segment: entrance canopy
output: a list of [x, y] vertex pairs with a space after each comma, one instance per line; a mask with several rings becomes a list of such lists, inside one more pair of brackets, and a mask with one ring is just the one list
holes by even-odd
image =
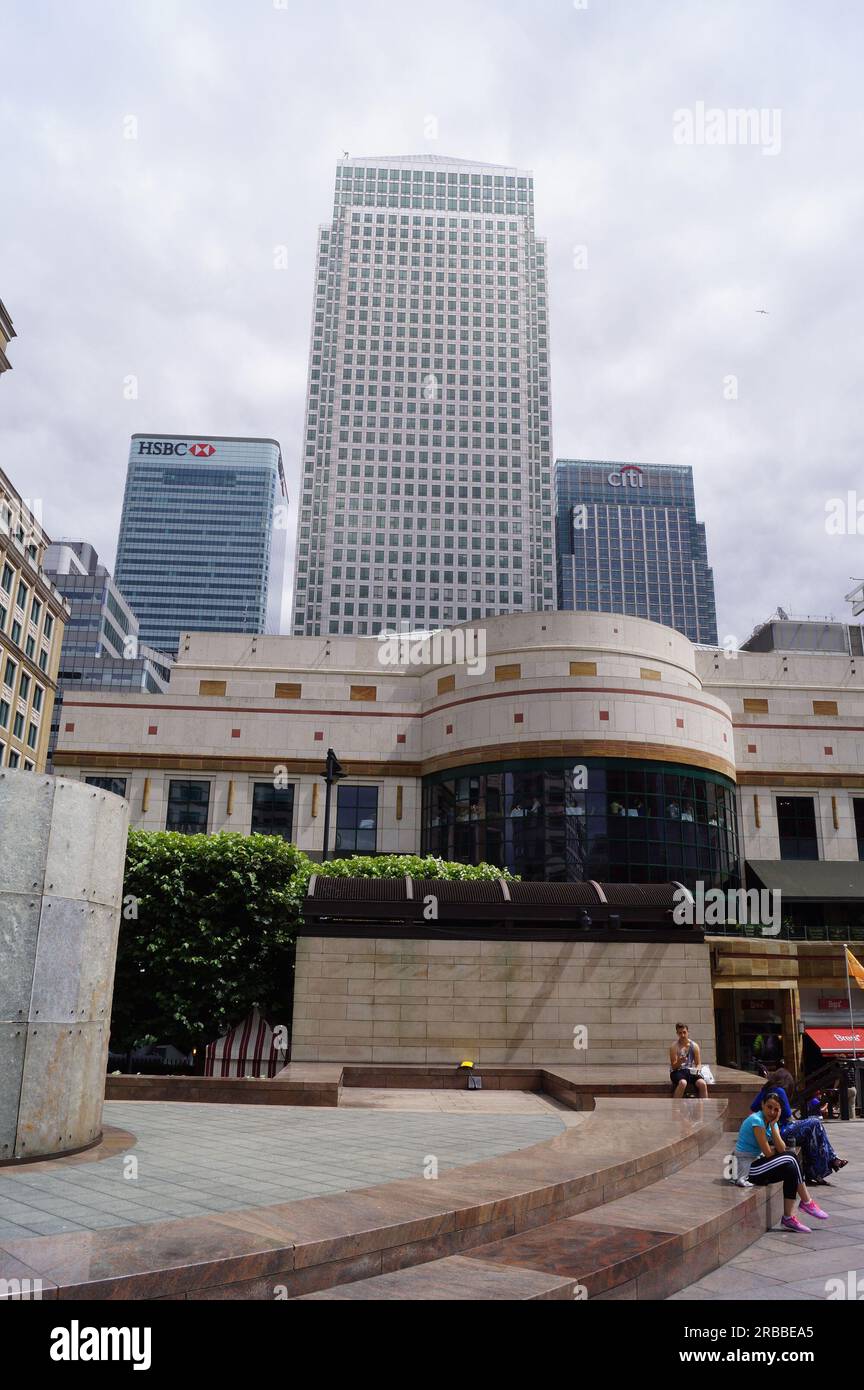
[[805, 900], [859, 903], [864, 896], [864, 861], [779, 861], [747, 860], [749, 874], [763, 887], [770, 890], [780, 890], [784, 898], [798, 901]]
[[855, 1052], [856, 1049], [864, 1051], [864, 1030], [857, 1028], [853, 1030], [848, 1027], [844, 1029], [814, 1028], [806, 1030], [805, 1035], [812, 1040], [825, 1055]]

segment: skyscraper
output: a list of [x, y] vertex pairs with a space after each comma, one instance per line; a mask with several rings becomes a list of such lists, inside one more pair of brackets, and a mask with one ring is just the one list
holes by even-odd
[[713, 573], [708, 564], [705, 526], [697, 520], [692, 469], [686, 466], [641, 465], [577, 460], [556, 461], [557, 553], [558, 605], [561, 609], [614, 613], [647, 618], [677, 629], [695, 643], [716, 644], [717, 636]]
[[295, 635], [342, 633], [369, 635], [398, 627], [431, 628], [507, 611], [554, 609], [546, 243], [534, 236], [533, 177], [518, 169], [429, 155], [341, 160], [337, 167], [333, 221], [319, 232], [292, 629]]
[[48, 765], [50, 769], [66, 698], [74, 700], [75, 693], [84, 690], [165, 693], [170, 677], [171, 658], [139, 642], [137, 618], [90, 543], [75, 540], [49, 544], [43, 558], [43, 573], [68, 603], [71, 610], [62, 647], [48, 752]]
[[209, 436], [136, 434], [132, 438], [115, 568], [115, 580], [140, 622], [140, 641], [176, 656], [181, 631], [279, 632], [282, 606], [285, 528], [285, 484], [280, 446], [273, 440]]

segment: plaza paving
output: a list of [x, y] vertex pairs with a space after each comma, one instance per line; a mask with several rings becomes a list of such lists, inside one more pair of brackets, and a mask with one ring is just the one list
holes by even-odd
[[124, 1152], [96, 1161], [55, 1160], [52, 1164], [0, 1169], [0, 1240], [142, 1224], [287, 1202], [422, 1175], [429, 1158], [434, 1157], [441, 1172], [539, 1143], [562, 1132], [567, 1112], [545, 1098], [515, 1091], [507, 1094], [453, 1092], [449, 1104], [441, 1096], [419, 1091], [402, 1104], [392, 1091], [386, 1108], [378, 1108], [372, 1096], [355, 1093], [356, 1105], [334, 1108], [107, 1102], [104, 1109], [104, 1125], [130, 1131], [138, 1140]]
[[828, 1121], [829, 1136], [837, 1154], [850, 1160], [847, 1168], [830, 1180], [830, 1186], [812, 1189], [821, 1208], [830, 1214], [830, 1221], [822, 1222], [801, 1218], [814, 1229], [811, 1235], [795, 1234], [776, 1227], [723, 1266], [670, 1297], [676, 1301], [823, 1301], [828, 1297], [827, 1281], [840, 1277], [846, 1285], [850, 1271], [862, 1281], [858, 1297], [864, 1296], [864, 1119], [852, 1122]]

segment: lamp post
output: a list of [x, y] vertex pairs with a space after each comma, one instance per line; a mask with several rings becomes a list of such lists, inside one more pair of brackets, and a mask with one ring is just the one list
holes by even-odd
[[325, 770], [322, 774], [326, 784], [324, 822], [324, 840], [322, 856], [322, 863], [327, 860], [329, 848], [330, 817], [332, 789], [334, 782], [345, 778], [347, 774], [342, 767], [334, 751], [330, 748], [327, 753]]

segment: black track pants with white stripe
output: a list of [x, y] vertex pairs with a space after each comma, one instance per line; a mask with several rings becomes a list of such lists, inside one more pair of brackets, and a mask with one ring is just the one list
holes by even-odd
[[763, 1186], [782, 1182], [785, 1199], [791, 1199], [795, 1197], [799, 1186], [804, 1180], [797, 1160], [790, 1153], [771, 1157], [761, 1157], [752, 1164], [748, 1176], [751, 1183], [757, 1186]]

